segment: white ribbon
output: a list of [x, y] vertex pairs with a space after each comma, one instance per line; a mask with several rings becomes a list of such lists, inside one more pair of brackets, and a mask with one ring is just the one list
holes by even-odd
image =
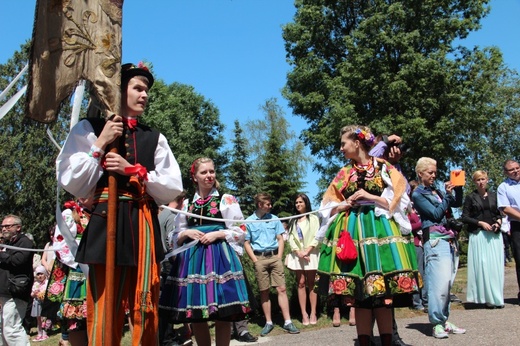
[[28, 68], [28, 64], [25, 65], [25, 66], [19, 73], [11, 82], [0, 94], [0, 101], [1, 101], [5, 98], [7, 94], [10, 90], [16, 83], [23, 74]]
[[0, 120], [8, 113], [21, 97], [25, 92], [27, 88], [27, 85], [20, 90], [0, 108]]

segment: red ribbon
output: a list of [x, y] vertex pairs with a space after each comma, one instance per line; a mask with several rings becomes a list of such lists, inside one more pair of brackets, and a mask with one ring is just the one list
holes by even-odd
[[134, 130], [137, 125], [138, 122], [136, 118], [130, 118], [122, 117], [122, 121], [130, 130]]
[[76, 202], [71, 200], [64, 203], [64, 207], [67, 209], [74, 209], [79, 213], [81, 210], [81, 208]]
[[125, 173], [130, 175], [135, 174], [142, 180], [148, 181], [147, 180], [147, 169], [143, 166], [141, 164], [137, 164], [131, 167], [126, 167], [125, 169]]

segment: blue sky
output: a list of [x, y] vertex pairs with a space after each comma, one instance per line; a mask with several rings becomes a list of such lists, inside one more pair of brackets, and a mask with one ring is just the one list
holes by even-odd
[[[195, 90], [214, 103], [220, 111], [222, 122], [226, 124], [226, 136], [231, 135], [234, 120], [239, 119], [242, 125], [248, 120], [261, 118], [264, 114], [258, 109], [264, 101], [275, 96], [286, 114], [292, 130], [298, 135], [306, 126], [302, 118], [294, 117], [280, 93], [289, 67], [285, 59], [284, 43], [281, 34], [281, 26], [292, 21], [295, 10], [292, 0], [154, 0], [143, 1], [126, 0], [123, 9], [123, 62], [136, 62], [146, 60], [153, 63], [156, 76], [167, 83], [178, 82], [194, 86]], [[502, 50], [506, 64], [520, 71], [520, 47], [518, 43], [520, 35], [520, 22], [517, 18], [520, 11], [520, 0], [491, 0], [492, 11], [490, 15], [482, 21], [482, 30], [473, 33], [462, 43], [470, 47], [477, 45], [481, 47], [496, 45]], [[0, 47], [0, 64], [5, 63], [20, 46], [31, 37], [36, 0], [0, 0], [2, 7], [0, 14], [0, 29], [2, 40]], [[306, 189], [312, 200], [317, 195], [315, 183], [318, 176], [308, 169]]]

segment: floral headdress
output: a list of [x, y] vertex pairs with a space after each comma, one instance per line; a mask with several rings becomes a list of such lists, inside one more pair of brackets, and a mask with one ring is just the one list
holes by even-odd
[[359, 128], [354, 131], [354, 132], [356, 135], [357, 139], [364, 142], [367, 146], [371, 147], [374, 143], [375, 138], [373, 134], [364, 130], [360, 128]]

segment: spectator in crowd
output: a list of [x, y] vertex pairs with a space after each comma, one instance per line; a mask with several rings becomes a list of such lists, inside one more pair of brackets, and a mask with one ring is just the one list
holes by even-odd
[[462, 187], [455, 187], [449, 182], [444, 183], [446, 193], [443, 193], [436, 188], [435, 183], [437, 172], [437, 163], [433, 158], [423, 157], [417, 161], [415, 170], [420, 184], [414, 191], [412, 195], [414, 206], [420, 216], [422, 224], [422, 233], [425, 262], [425, 274], [427, 291], [429, 320], [433, 325], [433, 337], [438, 338], [447, 338], [449, 334], [464, 334], [466, 330], [458, 327], [448, 321], [450, 309], [450, 292], [458, 269], [459, 255], [457, 238], [459, 229], [455, 229], [458, 225], [452, 217], [451, 212], [451, 207], [460, 207], [462, 203]]
[[497, 192], [498, 207], [507, 215], [510, 223], [510, 236], [513, 253], [513, 257], [515, 261], [518, 287], [519, 287], [518, 297], [518, 301], [520, 305], [520, 166], [518, 162], [513, 160], [508, 160], [503, 164], [504, 172], [507, 177], [505, 181], [499, 185]]
[[[302, 323], [305, 327], [310, 324], [315, 325], [317, 322], [317, 295], [314, 289], [314, 283], [318, 262], [319, 250], [316, 235], [320, 226], [319, 218], [314, 214], [308, 214], [311, 210], [311, 204], [307, 195], [301, 193], [295, 198], [294, 207], [297, 215], [303, 215], [298, 218], [291, 219], [289, 226], [289, 234], [288, 239], [291, 252], [285, 257], [285, 263], [287, 267], [295, 272], [297, 285], [298, 299], [302, 316]], [[310, 309], [310, 314], [307, 313], [307, 296], [309, 297]]]
[[231, 338], [236, 340], [240, 342], [254, 342], [258, 341], [258, 338], [254, 336], [249, 332], [248, 327], [248, 321], [249, 320], [245, 319], [244, 320], [236, 321], [232, 322], [231, 327]]
[[278, 303], [284, 319], [283, 329], [292, 334], [296, 334], [300, 332], [294, 325], [291, 320], [285, 282], [284, 266], [282, 262], [282, 258], [284, 250], [284, 241], [283, 237], [284, 229], [282, 224], [276, 216], [270, 213], [272, 207], [270, 194], [265, 193], [260, 193], [255, 196], [256, 211], [246, 219], [256, 221], [261, 220], [265, 222], [255, 222], [247, 223], [247, 232], [244, 247], [248, 255], [253, 262], [259, 291], [260, 291], [260, 300], [266, 323], [259, 336], [265, 336], [271, 332], [274, 328], [272, 317], [271, 304], [269, 296], [269, 289], [271, 286], [276, 287], [278, 298]]
[[[1, 226], [2, 237], [4, 240], [4, 244], [12, 246], [15, 248], [5, 248], [5, 251], [0, 251], [0, 292], [1, 322], [0, 326], [1, 336], [0, 344], [9, 345], [29, 345], [28, 336], [23, 326], [23, 321], [28, 303], [31, 299], [31, 290], [33, 282], [33, 270], [32, 266], [33, 258], [33, 252], [21, 250], [20, 248], [33, 249], [33, 242], [22, 233], [22, 220], [19, 216], [10, 214], [4, 217]], [[10, 281], [14, 276], [20, 279], [19, 292], [10, 291]]]
[[[359, 345], [369, 345], [371, 341], [373, 316], [376, 317], [382, 345], [392, 345], [392, 306], [411, 306], [413, 293], [417, 292], [418, 275], [413, 244], [410, 240], [411, 225], [406, 215], [406, 211], [410, 202], [406, 189], [407, 182], [401, 173], [386, 161], [369, 155], [369, 150], [375, 141], [369, 127], [352, 125], [341, 128], [341, 152], [350, 162], [340, 170], [325, 193], [320, 208], [323, 212], [325, 226], [321, 228], [317, 238], [323, 239], [318, 270], [317, 285], [321, 294], [339, 294], [345, 296], [348, 305], [355, 306], [356, 323]], [[340, 259], [338, 251], [343, 252], [347, 247], [338, 249], [338, 242], [345, 244], [352, 243], [356, 256], [349, 259]], [[345, 233], [351, 237], [351, 241], [344, 241]]]
[[[163, 245], [166, 254], [169, 254], [176, 246], [172, 242], [173, 235], [175, 228], [175, 221], [178, 214], [169, 208], [176, 209], [181, 210], [186, 196], [186, 191], [184, 191], [168, 204], [168, 208], [162, 208], [158, 217], [161, 230]], [[159, 317], [159, 345], [169, 346], [177, 344], [184, 345], [187, 341], [191, 341], [191, 329], [187, 323], [184, 324], [184, 333], [176, 333], [174, 329], [174, 324], [160, 314]], [[162, 262], [161, 265], [161, 289], [162, 289], [171, 270], [171, 264], [175, 258], [171, 257], [169, 259]]]
[[43, 265], [47, 271], [47, 273], [50, 273], [52, 269], [54, 263], [55, 257], [55, 253], [56, 252], [52, 251], [53, 247], [53, 238], [56, 225], [55, 224], [48, 228], [48, 237], [49, 241], [45, 244], [44, 251], [41, 257], [41, 265]]
[[33, 300], [31, 312], [31, 316], [36, 318], [37, 326], [37, 336], [32, 340], [37, 342], [49, 339], [44, 327], [45, 318], [41, 316], [42, 305], [47, 287], [48, 279], [47, 271], [43, 265], [39, 265], [35, 270], [34, 275], [34, 282], [32, 287], [31, 296]]
[[501, 308], [505, 305], [503, 292], [504, 284], [504, 255], [502, 235], [500, 230], [502, 219], [497, 204], [497, 196], [495, 192], [488, 189], [488, 174], [480, 169], [472, 174], [472, 179], [477, 189], [465, 197], [462, 215], [462, 221], [468, 225], [469, 237], [467, 259], [467, 289], [466, 300], [471, 303], [484, 304], [489, 308]]

